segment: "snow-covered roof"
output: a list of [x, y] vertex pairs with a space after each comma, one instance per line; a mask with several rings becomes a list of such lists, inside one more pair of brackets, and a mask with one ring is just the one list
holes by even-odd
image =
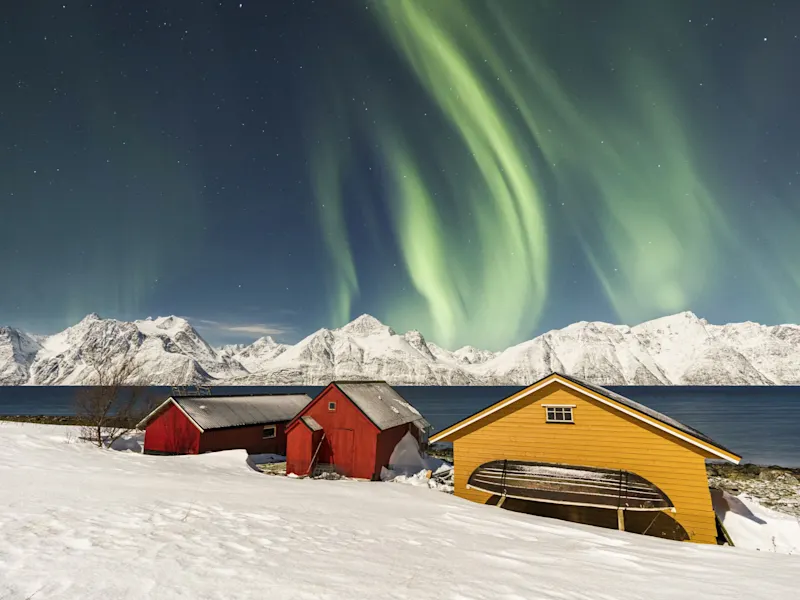
[[408, 423], [417, 422], [422, 428], [426, 428], [430, 425], [415, 408], [410, 404], [393, 388], [385, 382], [333, 382], [380, 430], [384, 430]]
[[202, 430], [216, 429], [249, 425], [288, 422], [312, 400], [307, 394], [276, 394], [274, 395], [225, 396], [172, 396], [137, 425], [140, 429], [146, 427], [169, 403], [173, 403]]
[[321, 425], [311, 416], [305, 415], [299, 419], [312, 431], [319, 431], [323, 429]]
[[[608, 405], [675, 436], [733, 463], [738, 463], [740, 459], [738, 455], [697, 430], [661, 413], [603, 387], [558, 372], [554, 372], [535, 383], [479, 412], [456, 423], [431, 437], [430, 442], [443, 441], [452, 434], [486, 417], [528, 395], [548, 385], [559, 382], [581, 392], [586, 393]], [[664, 427], [655, 422], [670, 426]], [[686, 437], [680, 434], [686, 434], [691, 437]], [[633, 409], [629, 412], [626, 408]]]
[[593, 384], [577, 378], [558, 373], [562, 377], [570, 380], [597, 393], [622, 404], [694, 437], [700, 440], [732, 453], [732, 451], [719, 444], [701, 432], [673, 418], [601, 386]]

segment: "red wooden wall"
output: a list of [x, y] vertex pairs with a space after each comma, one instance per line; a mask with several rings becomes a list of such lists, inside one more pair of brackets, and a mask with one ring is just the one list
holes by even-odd
[[[173, 454], [196, 454], [205, 452], [236, 449], [245, 449], [251, 454], [260, 454], [269, 453], [286, 455], [286, 422], [279, 423], [208, 430], [201, 433], [177, 406], [171, 403], [163, 412], [154, 418], [145, 430], [145, 453], [150, 452]], [[262, 439], [264, 425], [276, 425], [276, 438]]]
[[[386, 466], [396, 445], [409, 430], [419, 439], [419, 429], [411, 424], [406, 424], [381, 432], [333, 383], [323, 390], [297, 417], [307, 415], [312, 417], [323, 427], [325, 438], [316, 462], [336, 465], [338, 471], [345, 476], [368, 479], [379, 479], [382, 467]], [[312, 443], [311, 431], [303, 424], [294, 422], [288, 433], [287, 452], [287, 472], [305, 475], [318, 442]], [[327, 404], [332, 401], [336, 402], [336, 411], [330, 411]]]
[[[302, 422], [298, 420], [294, 422], [293, 427], [287, 433], [287, 448], [286, 452], [287, 460], [286, 472], [298, 475], [308, 475], [309, 467], [322, 437], [322, 431], [312, 431]], [[319, 462], [318, 456], [315, 462]]]
[[[261, 454], [268, 453], [286, 455], [286, 435], [285, 430], [286, 422], [208, 430], [201, 434], [199, 452], [217, 451], [235, 449], [245, 449], [250, 454]], [[274, 425], [276, 429], [276, 438], [262, 439], [263, 428], [268, 425]]]
[[[334, 464], [343, 475], [350, 477], [373, 479], [379, 475], [375, 469], [378, 429], [335, 385], [328, 385], [297, 417], [307, 415], [312, 417], [323, 427], [325, 439], [317, 459], [318, 463]], [[296, 425], [289, 431], [289, 438], [293, 437], [301, 427]], [[330, 411], [327, 404], [332, 401], [336, 401], [336, 411]], [[294, 450], [294, 443], [290, 440], [287, 452]], [[293, 456], [287, 456], [287, 461], [293, 460]]]
[[152, 452], [176, 454], [197, 454], [200, 447], [200, 432], [197, 428], [184, 414], [178, 407], [172, 403], [148, 425], [145, 431], [145, 452]]

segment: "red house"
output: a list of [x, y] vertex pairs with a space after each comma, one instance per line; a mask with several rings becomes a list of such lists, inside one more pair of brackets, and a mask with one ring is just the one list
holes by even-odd
[[401, 397], [399, 393], [386, 383], [378, 382], [332, 382], [287, 424], [287, 474], [306, 475], [312, 473], [317, 465], [329, 465], [338, 473], [350, 477], [374, 480], [379, 478], [382, 467], [386, 467], [397, 444], [409, 430], [423, 444], [430, 426], [418, 411]]
[[312, 400], [305, 394], [285, 395], [170, 397], [137, 425], [138, 429], [145, 429], [144, 453], [161, 455], [196, 454], [212, 451], [235, 449], [245, 449], [250, 454], [270, 453], [284, 455], [286, 451], [285, 425]]

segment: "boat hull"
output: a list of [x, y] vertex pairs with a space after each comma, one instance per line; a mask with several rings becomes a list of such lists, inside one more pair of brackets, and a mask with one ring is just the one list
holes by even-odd
[[468, 489], [473, 489], [491, 494], [531, 501], [626, 510], [653, 511], [675, 509], [669, 497], [653, 483], [634, 473], [627, 471], [549, 463], [506, 460], [497, 460], [482, 464], [470, 475], [467, 485]]

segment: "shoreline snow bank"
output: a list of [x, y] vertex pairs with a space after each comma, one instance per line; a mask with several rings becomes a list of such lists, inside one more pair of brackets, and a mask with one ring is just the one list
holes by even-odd
[[800, 555], [800, 518], [762, 506], [756, 499], [744, 494], [736, 496], [723, 490], [713, 490], [712, 499], [715, 510], [736, 547], [760, 551], [794, 555]]
[[417, 440], [409, 431], [397, 444], [389, 460], [389, 468], [382, 467], [380, 475], [381, 481], [400, 483], [431, 488], [440, 491], [452, 493], [453, 489], [452, 480], [453, 466], [441, 459], [425, 455], [420, 450]]

